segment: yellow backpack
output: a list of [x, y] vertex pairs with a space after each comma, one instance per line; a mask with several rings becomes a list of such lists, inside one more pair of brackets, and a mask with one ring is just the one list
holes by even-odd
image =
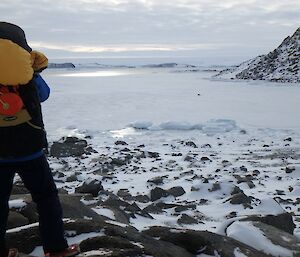
[[27, 51], [18, 45], [9, 40], [5, 39], [0, 39], [0, 84], [6, 86], [11, 85], [9, 86], [20, 85], [25, 85], [32, 79], [34, 71], [32, 67], [31, 54]]
[[30, 53], [18, 45], [7, 39], [0, 39], [0, 127], [15, 126], [30, 121], [31, 117], [25, 108], [23, 108], [23, 103], [17, 88], [25, 86], [30, 82], [33, 77], [34, 72], [38, 72], [47, 67], [48, 63], [48, 59], [41, 53], [34, 51]]

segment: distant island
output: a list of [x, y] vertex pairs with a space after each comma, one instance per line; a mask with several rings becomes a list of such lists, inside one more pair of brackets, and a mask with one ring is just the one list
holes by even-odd
[[75, 68], [75, 65], [72, 63], [49, 63], [48, 66], [48, 68], [52, 69], [56, 69], [69, 68]]
[[110, 65], [98, 63], [92, 63], [76, 64], [76, 65], [70, 62], [65, 62], [67, 63], [49, 63], [48, 68], [53, 69], [58, 69], [73, 68], [99, 68], [103, 69], [120, 68], [195, 68], [196, 66], [188, 64], [168, 63], [150, 64], [131, 66], [133, 65], [119, 65], [121, 64], [115, 65]]
[[286, 38], [283, 41], [276, 49], [266, 55], [262, 55], [242, 63], [239, 65], [222, 71], [214, 77], [219, 78], [261, 80], [274, 81], [278, 82], [299, 83], [300, 81], [300, 26], [293, 35]]

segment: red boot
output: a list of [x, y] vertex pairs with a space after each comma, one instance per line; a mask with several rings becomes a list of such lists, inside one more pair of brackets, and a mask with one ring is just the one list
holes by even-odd
[[70, 257], [78, 255], [80, 252], [80, 250], [79, 245], [75, 244], [70, 246], [64, 250], [60, 252], [52, 253], [45, 253], [45, 257]]
[[8, 257], [18, 257], [19, 255], [18, 250], [15, 248], [11, 248], [10, 250], [9, 248]]

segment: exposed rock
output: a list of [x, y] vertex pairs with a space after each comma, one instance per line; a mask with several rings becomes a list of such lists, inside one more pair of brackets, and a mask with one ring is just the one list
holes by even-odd
[[198, 187], [192, 186], [191, 189], [192, 192], [195, 192], [200, 191], [200, 188]]
[[[300, 256], [300, 242], [297, 237], [278, 229], [274, 227], [258, 221], [243, 222], [239, 221], [237, 222], [233, 222], [227, 229], [227, 235], [244, 243], [250, 246], [260, 248], [259, 250], [268, 254], [272, 251], [274, 255], [278, 253], [278, 256], [283, 256], [283, 252], [286, 253], [290, 251], [292, 255], [288, 255], [295, 257]], [[249, 240], [245, 237], [241, 237], [240, 232], [243, 231], [243, 233], [247, 234], [247, 230], [249, 227], [249, 234], [253, 230], [250, 226], [255, 226], [258, 230], [257, 234], [258, 238], [265, 238], [271, 241], [275, 246], [279, 247], [277, 250], [260, 245], [254, 240]], [[280, 249], [281, 253], [277, 251]]]
[[[78, 234], [92, 232], [104, 231], [106, 237], [110, 238], [114, 238], [114, 242], [118, 243], [122, 248], [129, 247], [133, 247], [132, 244], [137, 243], [142, 246], [141, 251], [147, 255], [158, 257], [195, 257], [183, 248], [168, 242], [160, 240], [155, 239], [150, 236], [145, 235], [141, 233], [137, 230], [132, 227], [121, 227], [113, 225], [102, 223], [96, 223], [92, 221], [83, 220], [79, 220], [75, 222], [70, 222], [66, 224], [67, 230], [74, 231]], [[109, 248], [113, 242], [110, 243], [108, 239], [106, 241]], [[99, 247], [104, 246], [103, 243], [99, 242], [100, 243]], [[126, 255], [115, 255], [124, 257], [128, 255]], [[136, 250], [138, 248], [131, 248]], [[96, 245], [92, 246], [96, 248]]]
[[28, 219], [29, 223], [34, 223], [39, 221], [39, 216], [37, 212], [36, 204], [33, 202], [27, 202], [26, 206], [20, 210], [20, 212], [22, 215]]
[[[157, 257], [193, 257], [201, 253], [214, 256], [217, 252], [220, 256], [229, 257], [235, 257], [235, 249], [238, 248], [241, 253], [249, 257], [265, 257], [269, 256], [245, 244], [228, 237], [205, 231], [182, 230], [173, 228], [153, 227], [141, 233], [131, 226], [121, 227], [107, 223], [104, 219], [93, 218], [93, 220], [79, 219], [65, 222], [65, 231], [72, 231], [73, 236], [93, 232], [99, 232], [99, 236], [95, 235], [94, 237], [82, 241], [80, 245], [82, 252], [86, 252], [94, 250], [103, 249], [110, 253], [102, 256], [112, 257], [129, 256], [138, 257], [147, 255]], [[22, 230], [18, 230], [8, 233], [7, 237], [9, 246], [18, 248], [25, 253], [31, 252], [36, 246], [41, 244], [38, 231], [38, 226], [32, 226]], [[294, 251], [296, 257], [299, 250], [299, 241], [293, 236], [268, 225], [258, 222], [252, 223], [259, 228], [273, 243]], [[198, 223], [197, 220], [183, 213], [178, 221], [181, 224], [191, 224]], [[140, 211], [140, 209], [136, 204], [130, 205], [131, 211]], [[177, 205], [158, 203], [164, 208], [172, 208]], [[79, 196], [72, 196], [73, 201], [79, 201]], [[81, 208], [77, 202], [75, 208]], [[61, 201], [65, 204], [65, 198]], [[73, 213], [78, 211], [73, 209]], [[69, 196], [61, 196], [66, 198]]]
[[232, 191], [231, 194], [232, 195], [238, 194], [239, 193], [243, 193], [243, 191], [237, 186], [235, 186]]
[[289, 213], [281, 213], [283, 214], [275, 215], [267, 215], [262, 217], [260, 216], [250, 216], [242, 220], [251, 221], [259, 221], [268, 225], [270, 225], [288, 233], [293, 235], [294, 231], [294, 230], [296, 226], [293, 221], [293, 216]]
[[118, 193], [117, 191], [117, 196], [127, 199], [130, 198], [132, 198], [132, 195], [130, 194], [128, 189], [119, 189]]
[[119, 140], [115, 142], [115, 145], [129, 145], [124, 141]]
[[90, 218], [96, 221], [101, 221], [104, 219], [101, 216], [94, 212], [92, 209], [85, 205], [81, 202], [81, 198], [84, 196], [80, 194], [76, 195], [59, 195], [63, 210], [63, 217], [66, 218], [76, 219], [85, 218]]
[[91, 180], [93, 181], [86, 182], [86, 181], [80, 186], [75, 189], [75, 192], [78, 193], [87, 194], [91, 194], [95, 197], [98, 196], [99, 192], [104, 189], [100, 181], [96, 180]]
[[234, 78], [241, 79], [264, 80], [283, 82], [300, 82], [300, 28], [298, 28], [294, 34], [285, 38], [281, 44], [273, 51], [266, 55], [259, 56], [255, 58], [245, 62], [236, 67], [222, 71], [216, 77]]
[[173, 228], [159, 227], [151, 227], [150, 229], [143, 232], [144, 234], [159, 238], [163, 241], [169, 242], [185, 249], [191, 253], [195, 255], [202, 253], [209, 255], [214, 255], [214, 257], [217, 252], [219, 256], [226, 257], [233, 257], [237, 256], [234, 253], [236, 248], [239, 248], [241, 252], [248, 257], [269, 257], [269, 256], [247, 245], [225, 236], [218, 235], [207, 231], [177, 230]]
[[200, 146], [202, 147], [200, 148], [208, 148], [209, 149], [213, 147], [209, 144], [204, 144]]
[[[203, 222], [212, 229], [217, 228], [223, 220], [225, 225], [239, 219], [245, 223], [243, 219], [248, 213], [266, 213], [272, 205], [267, 202], [259, 205], [259, 200], [252, 197], [257, 191], [262, 190], [260, 196], [267, 194], [274, 197], [283, 208], [291, 212], [290, 216], [275, 217], [271, 215], [265, 217], [249, 216], [249, 220], [259, 221], [284, 230], [292, 235], [294, 228], [293, 217], [298, 227], [299, 220], [296, 214], [299, 209], [300, 198], [294, 197], [297, 192], [297, 181], [292, 180], [295, 176], [298, 170], [290, 175], [285, 172], [286, 167], [297, 167], [298, 153], [296, 147], [296, 138], [291, 147], [284, 147], [283, 137], [277, 142], [269, 142], [273, 148], [254, 150], [254, 144], [247, 144], [251, 140], [245, 137], [241, 141], [236, 137], [236, 147], [241, 147], [242, 153], [226, 154], [220, 153], [224, 149], [193, 149], [184, 145], [185, 141], [179, 142], [177, 138], [168, 144], [158, 153], [157, 158], [150, 159], [147, 151], [144, 152], [146, 160], [136, 158], [143, 152], [139, 149], [130, 150], [129, 147], [101, 146], [103, 153], [91, 156], [91, 160], [79, 158], [56, 159], [52, 158], [54, 172], [59, 188], [64, 188], [69, 193], [73, 192], [75, 186], [84, 181], [89, 182], [95, 177], [107, 186], [107, 191], [99, 188], [91, 195], [60, 195], [64, 211], [64, 217], [74, 220], [73, 224], [66, 224], [68, 237], [74, 236], [82, 233], [99, 232], [94, 239], [85, 240], [86, 247], [84, 251], [91, 249], [103, 249], [105, 257], [118, 256], [147, 257], [145, 256], [181, 257], [201, 255], [201, 253], [225, 257], [236, 257], [235, 252], [226, 251], [212, 240], [217, 240], [214, 233], [203, 235], [206, 245], [197, 245], [196, 239], [201, 231], [183, 231], [177, 229], [181, 225], [186, 228]], [[166, 224], [170, 226], [175, 219], [176, 228], [169, 228], [171, 234], [184, 232], [178, 245], [175, 241], [166, 242], [159, 236], [147, 236], [134, 229], [131, 225], [139, 227], [155, 224]], [[27, 219], [27, 224], [37, 222], [38, 218], [35, 204], [26, 198], [26, 206], [17, 211]], [[280, 174], [282, 180], [286, 180], [285, 187], [280, 186], [271, 190], [267, 186], [267, 180], [276, 181]], [[223, 204], [226, 208], [221, 212], [210, 216], [205, 211], [210, 212], [215, 204]], [[254, 208], [253, 212], [248, 210], [241, 211], [242, 206], [227, 205], [229, 200], [233, 204], [242, 204], [247, 208]], [[213, 165], [199, 161], [203, 155], [214, 161]], [[249, 184], [253, 180], [258, 190], [249, 190], [245, 183]], [[190, 155], [193, 167], [187, 162], [182, 162], [185, 155]], [[33, 227], [33, 242], [38, 239], [38, 231]], [[231, 146], [224, 137], [219, 139], [224, 144], [224, 148]], [[249, 257], [247, 250], [239, 248], [242, 255]], [[230, 241], [225, 237], [226, 247], [237, 242]], [[225, 168], [231, 162], [223, 161], [225, 155], [232, 163], [232, 167]], [[207, 216], [202, 215], [200, 211], [203, 204], [207, 204], [203, 210]], [[266, 140], [259, 140], [257, 144], [260, 148]], [[15, 242], [10, 236], [10, 242], [21, 244], [18, 237]], [[102, 254], [91, 252], [89, 256], [97, 256]], [[266, 156], [274, 161], [265, 163]], [[15, 195], [16, 199], [23, 198], [23, 195]], [[78, 219], [79, 218], [88, 220], [88, 224]], [[24, 232], [23, 237], [27, 237], [32, 235]], [[252, 158], [257, 155], [264, 161], [259, 162], [260, 158]], [[206, 195], [210, 200], [200, 199]], [[191, 236], [196, 236], [195, 241], [191, 240]], [[286, 195], [281, 198], [276, 193]], [[116, 246], [110, 245], [110, 241], [114, 242]], [[26, 245], [33, 243], [25, 240]], [[259, 252], [257, 256], [266, 256]], [[180, 151], [184, 157], [177, 155]], [[155, 187], [161, 183], [165, 186]], [[188, 243], [196, 244], [194, 248]], [[245, 189], [247, 195], [240, 189]], [[99, 215], [95, 212], [101, 213], [106, 216]], [[64, 183], [73, 181], [77, 183]], [[21, 193], [23, 187], [20, 183]], [[174, 184], [179, 186], [171, 188]], [[215, 137], [210, 142], [215, 142]], [[201, 144], [199, 139], [196, 143]], [[215, 193], [207, 193], [217, 191], [221, 190]], [[172, 234], [170, 240], [174, 239]], [[172, 156], [172, 152], [177, 154]]]
[[186, 214], [182, 214], [180, 218], [179, 218], [177, 222], [179, 223], [177, 224], [195, 224], [199, 223], [198, 220]]
[[161, 155], [157, 152], [154, 152], [149, 151], [145, 152], [146, 156], [148, 156], [150, 158], [159, 158], [160, 156]]
[[184, 159], [184, 161], [191, 162], [195, 161], [195, 158], [193, 156], [187, 155]]
[[216, 191], [221, 190], [221, 185], [217, 182], [213, 184], [211, 189], [208, 190], [211, 192], [212, 192]]
[[198, 148], [196, 144], [195, 143], [191, 141], [187, 141], [186, 143], [185, 141], [185, 145], [188, 146], [195, 148]]
[[121, 200], [121, 199], [114, 195], [110, 195], [110, 197], [106, 200], [104, 201], [104, 205], [107, 206], [119, 208], [120, 207], [124, 208], [130, 204], [125, 201]]
[[129, 214], [131, 213], [128, 213], [121, 209], [117, 207], [109, 207], [109, 208], [113, 213], [116, 221], [124, 224], [128, 224], [129, 226], [130, 222], [130, 218], [134, 218], [136, 216]]
[[163, 197], [166, 197], [170, 195], [169, 192], [159, 187], [155, 187], [157, 188], [152, 189], [150, 193], [150, 199], [151, 201], [155, 201]]
[[190, 175], [194, 175], [194, 171], [193, 170], [189, 170], [191, 171], [188, 171], [180, 173], [180, 177], [189, 176]]
[[160, 202], [156, 203], [154, 203], [149, 205], [145, 208], [144, 209], [145, 212], [153, 213], [157, 214], [162, 213], [164, 209], [168, 209], [176, 207], [177, 207], [181, 206], [177, 204], [171, 204]]
[[145, 212], [156, 214], [159, 214], [164, 212], [161, 206], [155, 205], [156, 204], [153, 204], [149, 205], [143, 209]]
[[85, 240], [80, 243], [80, 248], [82, 252], [86, 252], [94, 250], [103, 249], [109, 250], [111, 251], [109, 255], [107, 256], [124, 257], [130, 257], [139, 256], [144, 253], [143, 249], [131, 243], [128, 239], [120, 237], [108, 236], [101, 236], [99, 237], [90, 238], [86, 240]]
[[29, 224], [29, 220], [21, 214], [15, 211], [11, 211], [10, 210], [7, 224], [7, 228], [9, 229], [18, 227], [23, 226]]
[[293, 172], [294, 170], [295, 172], [295, 167], [286, 167], [285, 172], [288, 174]]
[[[76, 219], [85, 218], [92, 218], [96, 220], [103, 220], [101, 217], [87, 206], [81, 202], [81, 198], [86, 195], [78, 194], [59, 194], [60, 201], [63, 209], [63, 217], [66, 218]], [[12, 195], [10, 200], [21, 199], [28, 204], [20, 210], [20, 213], [28, 219], [31, 223], [38, 222], [38, 216], [35, 203], [33, 203], [30, 195], [26, 194], [27, 195]]]
[[223, 167], [227, 167], [233, 164], [229, 161], [227, 160], [222, 160], [222, 163]]
[[66, 182], [73, 182], [78, 180], [77, 176], [74, 174], [72, 175], [68, 177], [67, 176]]
[[54, 157], [60, 158], [61, 157], [71, 157], [69, 156], [77, 157], [81, 156], [84, 154], [90, 154], [96, 151], [89, 147], [88, 146], [87, 141], [82, 139], [79, 139], [75, 137], [65, 137], [67, 138], [63, 138], [58, 142], [54, 142], [50, 149], [50, 155]]
[[138, 196], [133, 196], [133, 200], [138, 201], [136, 202], [147, 203], [150, 201], [150, 198], [146, 195], [136, 195]]
[[168, 194], [174, 196], [174, 197], [178, 197], [184, 195], [186, 193], [184, 189], [180, 186], [176, 186], [178, 187], [173, 187], [168, 190], [167, 191]]
[[205, 156], [203, 157], [201, 157], [201, 161], [205, 162], [206, 161], [211, 161], [211, 159]]
[[231, 204], [241, 204], [245, 207], [243, 208], [252, 208], [251, 206], [252, 200], [256, 199], [255, 198], [251, 196], [248, 196], [243, 192], [235, 194], [229, 199], [229, 200]]
[[119, 157], [121, 158], [112, 158], [111, 163], [112, 165], [117, 166], [121, 166], [125, 165], [129, 163], [129, 159], [123, 158]]
[[253, 222], [253, 225], [260, 229], [263, 233], [263, 235], [269, 239], [273, 244], [291, 250], [294, 254], [295, 257], [300, 256], [300, 242], [298, 238], [290, 234], [271, 226], [264, 223], [258, 222]]
[[148, 180], [146, 181], [149, 183], [151, 183], [157, 185], [163, 184], [163, 180], [169, 176], [158, 176], [160, 177], [155, 177]]
[[15, 194], [13, 195], [20, 194], [28, 194], [29, 192], [22, 183], [17, 183], [13, 185], [13, 188], [11, 194]]
[[[36, 224], [35, 226], [31, 226], [25, 229], [15, 231], [7, 233], [6, 238], [7, 236], [7, 242], [9, 247], [14, 247], [20, 249], [18, 250], [25, 253], [29, 253], [33, 251], [35, 247], [41, 245], [41, 238], [40, 240], [38, 225]], [[77, 222], [66, 222], [65, 227], [66, 231], [74, 231], [78, 234], [92, 232], [99, 232], [104, 225], [99, 221], [94, 221], [82, 220]]]
[[175, 156], [182, 156], [182, 153], [173, 153], [170, 155]]
[[182, 212], [190, 209], [194, 210], [196, 209], [196, 205], [192, 204], [190, 205], [179, 205], [175, 207], [174, 211], [177, 212]]
[[233, 176], [237, 179], [237, 183], [239, 184], [242, 183], [246, 183], [249, 187], [250, 188], [254, 188], [255, 186], [255, 185], [252, 180], [254, 179], [251, 175], [247, 175], [242, 177], [243, 176], [235, 175]]
[[141, 210], [136, 203], [131, 203], [133, 204], [130, 204], [127, 206], [126, 207], [124, 210], [126, 211], [133, 212], [140, 212]]
[[248, 171], [247, 166], [246, 168], [243, 164], [243, 166], [240, 166], [240, 170], [244, 172], [247, 172]]

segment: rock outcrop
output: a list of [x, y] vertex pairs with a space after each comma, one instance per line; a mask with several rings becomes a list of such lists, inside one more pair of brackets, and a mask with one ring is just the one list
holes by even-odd
[[[146, 144], [117, 141], [98, 149], [91, 144], [88, 136], [83, 139], [72, 137], [63, 138], [51, 145], [49, 160], [55, 180], [59, 189], [67, 238], [71, 243], [79, 243], [83, 253], [79, 256], [126, 257], [186, 257], [219, 256], [224, 257], [251, 256], [262, 257], [266, 256], [300, 257], [299, 224], [299, 168], [297, 164], [300, 150], [289, 149], [285, 142], [292, 144], [295, 140], [287, 136], [272, 142], [267, 149], [261, 147], [268, 142], [259, 142], [259, 151], [253, 151], [253, 146], [243, 142], [253, 142], [254, 138], [244, 139], [249, 135], [240, 134], [244, 141], [234, 140], [231, 145], [242, 144], [240, 152], [234, 157], [222, 158], [218, 151], [225, 151], [217, 148], [210, 141], [205, 144], [196, 139], [174, 141], [168, 144], [162, 142], [164, 150], [153, 149]], [[38, 214], [36, 206], [20, 180], [16, 177], [10, 203], [10, 209], [7, 238], [10, 247], [16, 247], [23, 252], [22, 257], [43, 256], [38, 228]], [[274, 172], [270, 172], [269, 160], [278, 160]], [[276, 187], [266, 186], [269, 181], [273, 181]], [[289, 159], [289, 164], [281, 161]], [[253, 152], [248, 152], [250, 145]], [[239, 154], [247, 152], [247, 156]]]
[[[130, 226], [118, 226], [105, 221], [97, 220], [78, 219], [65, 221], [65, 227], [68, 238], [74, 238], [79, 236], [83, 239], [79, 241], [82, 252], [82, 256], [117, 257], [123, 256], [140, 257], [150, 256], [159, 257], [195, 257], [202, 253], [208, 255], [219, 254], [216, 256], [229, 257], [235, 257], [237, 252], [249, 257], [268, 257], [269, 255], [255, 249], [248, 245], [229, 237], [220, 235], [206, 231], [201, 231], [174, 229], [163, 227], [153, 227], [148, 230], [141, 232]], [[35, 225], [14, 231], [10, 231], [7, 235], [8, 245], [16, 247], [23, 252], [29, 254], [38, 246], [40, 246], [41, 242], [38, 231], [38, 227], [36, 223]], [[296, 251], [300, 249], [296, 241], [293, 241], [292, 248]], [[289, 235], [288, 240], [295, 240]], [[284, 246], [289, 247], [287, 240]]]
[[244, 62], [238, 66], [225, 70], [221, 71], [216, 77], [223, 78], [238, 79], [255, 80], [263, 80], [279, 82], [283, 82], [300, 83], [300, 28], [298, 28], [294, 34], [285, 38], [281, 44], [273, 51], [265, 55], [262, 55], [248, 61]]
[[[290, 215], [286, 214], [275, 216], [269, 215], [265, 217], [253, 216], [238, 220], [233, 220], [223, 233], [218, 234], [207, 231], [198, 231], [189, 229], [155, 226], [143, 231], [138, 230], [125, 221], [124, 222], [115, 215], [116, 221], [98, 214], [93, 209], [93, 204], [85, 205], [89, 199], [95, 199], [91, 195], [81, 194], [62, 194], [60, 198], [64, 212], [66, 237], [79, 244], [82, 251], [82, 256], [123, 257], [121, 256], [143, 257], [147, 256], [162, 257], [195, 257], [201, 254], [228, 257], [235, 257], [238, 252], [241, 256], [258, 257], [276, 256], [263, 249], [256, 249], [258, 244], [253, 238], [253, 227], [257, 228], [259, 235], [255, 234], [255, 238], [259, 236], [274, 247], [279, 249], [284, 253], [291, 254], [281, 256], [289, 256], [298, 257], [300, 252], [300, 245], [299, 241], [286, 226], [293, 229], [294, 225]], [[26, 205], [10, 212], [11, 229], [7, 231], [7, 239], [9, 247], [16, 247], [24, 253], [39, 256], [41, 241], [38, 229], [38, 217], [35, 205], [31, 200], [30, 194], [23, 195], [12, 195], [11, 200], [21, 199]], [[125, 211], [129, 204], [120, 200], [115, 199], [102, 203], [98, 201], [96, 205], [116, 210], [118, 205], [123, 206]], [[287, 223], [283, 226], [276, 224], [282, 220]], [[166, 206], [162, 208], [172, 208], [176, 206]], [[146, 214], [145, 210], [138, 215]], [[194, 219], [185, 214], [190, 219]]]

